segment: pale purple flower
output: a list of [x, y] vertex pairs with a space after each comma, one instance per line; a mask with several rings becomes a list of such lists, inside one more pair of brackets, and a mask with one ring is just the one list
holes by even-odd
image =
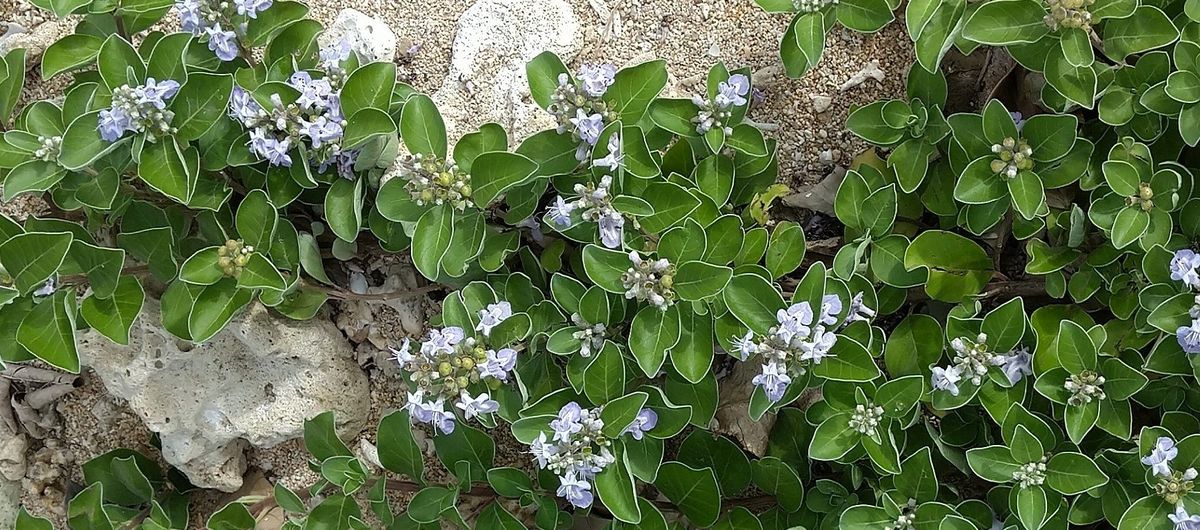
[[393, 354], [391, 359], [395, 360], [398, 364], [403, 365], [408, 363], [415, 359], [415, 356], [410, 351], [411, 342], [409, 338], [405, 338], [402, 343], [401, 347], [399, 349], [389, 348], [389, 351]]
[[312, 121], [300, 120], [301, 127], [300, 134], [309, 138], [314, 148], [319, 148], [324, 144], [335, 142], [341, 139], [343, 134], [343, 130], [340, 123], [331, 121], [324, 116], [320, 116]]
[[450, 353], [455, 346], [465, 338], [463, 330], [458, 327], [448, 327], [440, 329], [434, 329], [430, 331], [429, 339], [422, 344], [422, 353], [431, 356], [439, 352]]
[[491, 399], [489, 394], [485, 392], [472, 398], [466, 391], [462, 391], [458, 401], [455, 406], [463, 411], [463, 415], [467, 419], [495, 412], [499, 409], [499, 403]]
[[949, 366], [945, 368], [939, 367], [933, 367], [931, 380], [933, 388], [937, 390], [948, 391], [954, 396], [958, 396], [960, 391], [957, 383], [962, 379], [961, 371], [955, 366]]
[[875, 311], [864, 304], [864, 292], [860, 292], [853, 296], [850, 302], [850, 307], [847, 319], [849, 322], [864, 321], [868, 321], [876, 315]]
[[319, 55], [321, 66], [325, 69], [329, 69], [340, 66], [341, 62], [349, 58], [352, 48], [351, 44], [347, 39], [343, 38], [336, 43], [320, 50]]
[[754, 335], [753, 331], [748, 331], [743, 337], [733, 337], [732, 342], [734, 349], [739, 355], [739, 360], [744, 361], [754, 354], [758, 352], [758, 344], [754, 339]]
[[1033, 371], [1031, 365], [1032, 357], [1027, 348], [1020, 347], [1001, 359], [1001, 369], [1011, 383], [1014, 384], [1021, 380], [1024, 376], [1032, 375]]
[[43, 285], [31, 293], [33, 297], [44, 297], [53, 294], [57, 288], [57, 282], [56, 277], [48, 278]]
[[174, 6], [180, 17], [181, 27], [185, 31], [195, 34], [199, 34], [203, 30], [205, 25], [200, 10], [200, 4], [198, 0], [177, 0]]
[[327, 78], [313, 79], [307, 71], [299, 71], [292, 74], [288, 83], [299, 91], [301, 95], [296, 99], [296, 104], [303, 108], [322, 108], [329, 105], [334, 95], [334, 90]]
[[813, 330], [813, 334], [811, 340], [801, 343], [800, 347], [801, 351], [800, 359], [810, 361], [814, 364], [820, 364], [824, 358], [833, 356], [829, 352], [838, 339], [835, 333], [826, 331], [823, 327], [818, 326]]
[[714, 98], [717, 108], [726, 109], [732, 106], [744, 106], [747, 102], [746, 96], [749, 94], [750, 84], [749, 79], [744, 74], [735, 74], [726, 81], [720, 82], [718, 86], [718, 92]]
[[1022, 113], [1018, 111], [1013, 111], [1009, 113], [1015, 125], [1018, 132], [1022, 130], [1025, 123]]
[[253, 98], [250, 93], [239, 86], [235, 85], [231, 94], [228, 113], [230, 117], [243, 123], [243, 125], [247, 125], [257, 118], [262, 108]]
[[98, 117], [98, 130], [102, 139], [109, 142], [113, 142], [121, 138], [124, 133], [129, 130], [133, 130], [133, 123], [128, 113], [123, 108], [111, 108], [101, 110]]
[[561, 408], [556, 419], [551, 421], [550, 426], [554, 433], [553, 441], [559, 441], [564, 442], [569, 441], [572, 435], [582, 430], [583, 426], [580, 421], [582, 417], [582, 411], [580, 406], [576, 402], [572, 401]]
[[177, 81], [169, 80], [158, 81], [152, 77], [148, 77], [140, 92], [139, 104], [148, 105], [160, 110], [165, 109], [167, 104], [165, 100], [172, 98], [178, 92], [180, 85]]
[[569, 120], [575, 127], [575, 131], [583, 141], [590, 146], [595, 145], [603, 128], [603, 119], [602, 115], [597, 113], [589, 116], [582, 108], [576, 110], [576, 117]]
[[514, 369], [517, 356], [517, 352], [513, 349], [509, 348], [504, 348], [498, 351], [488, 350], [486, 353], [486, 358], [484, 362], [478, 364], [476, 367], [482, 378], [489, 376], [502, 381], [506, 381], [508, 374]]
[[418, 388], [415, 392], [407, 393], [407, 401], [404, 407], [409, 413], [411, 420], [415, 423], [427, 423], [432, 421], [432, 414], [430, 410], [425, 407], [424, 398], [424, 390]]
[[1186, 510], [1183, 503], [1178, 503], [1175, 507], [1175, 512], [1172, 514], [1168, 514], [1168, 518], [1174, 525], [1174, 530], [1200, 530], [1200, 514], [1189, 514]]
[[1200, 267], [1200, 256], [1189, 248], [1176, 251], [1170, 263], [1170, 275], [1171, 279], [1182, 282], [1189, 287], [1195, 289], [1200, 287], [1200, 273], [1197, 272], [1197, 268]]
[[528, 228], [530, 231], [530, 237], [539, 245], [543, 243], [544, 239], [544, 235], [541, 224], [536, 217], [531, 216], [515, 224], [514, 226], [519, 227]]
[[607, 144], [608, 152], [606, 156], [598, 160], [593, 161], [592, 167], [603, 167], [607, 168], [611, 171], [615, 170], [623, 163], [623, 155], [621, 151], [621, 143], [619, 133], [615, 132], [609, 136]]
[[231, 31], [223, 31], [219, 23], [211, 27], [204, 29], [205, 33], [209, 36], [208, 47], [221, 61], [231, 61], [238, 56], [238, 50], [237, 35]]
[[480, 332], [485, 336], [489, 336], [492, 329], [508, 318], [513, 315], [511, 304], [506, 301], [502, 301], [494, 304], [490, 304], [484, 309], [480, 310], [479, 314], [480, 320], [475, 329]]
[[608, 64], [602, 64], [600, 65], [583, 65], [580, 70], [579, 79], [584, 92], [591, 97], [598, 97], [602, 96], [613, 82], [615, 78], [616, 70], [615, 66]]
[[780, 363], [771, 362], [766, 364], [762, 365], [762, 373], [755, 376], [752, 380], [752, 384], [762, 387], [770, 401], [775, 402], [780, 400], [783, 396], [792, 380], [788, 374], [785, 366]]
[[547, 465], [550, 458], [557, 454], [557, 446], [549, 443], [544, 432], [540, 432], [538, 436], [532, 443], [530, 447], [530, 452], [534, 457], [539, 467], [544, 469]]
[[346, 179], [353, 179], [354, 175], [354, 167], [360, 152], [359, 148], [349, 150], [340, 150], [327, 158], [318, 165], [318, 172], [325, 173], [330, 166], [335, 166], [339, 176]]
[[1154, 474], [1169, 478], [1172, 474], [1170, 462], [1178, 456], [1178, 450], [1173, 439], [1166, 437], [1159, 437], [1156, 441], [1154, 446], [1151, 450], [1150, 454], [1142, 458], [1141, 461], [1144, 465], [1150, 466]]
[[268, 136], [262, 128], [256, 128], [251, 131], [249, 144], [252, 150], [272, 165], [279, 166], [290, 167], [292, 163], [291, 157], [288, 153], [291, 148], [291, 139], [287, 138], [279, 139], [272, 136]]
[[620, 213], [614, 210], [605, 213], [599, 220], [599, 231], [602, 243], [606, 248], [619, 248], [622, 244], [622, 238], [624, 219]]
[[[435, 411], [433, 414], [433, 420], [432, 422], [436, 428], [444, 434], [451, 434], [454, 430], [456, 426], [455, 417], [452, 411]], [[439, 400], [437, 404], [441, 405], [441, 400]]]
[[272, 0], [233, 0], [238, 14], [246, 16], [250, 18], [257, 18], [257, 14], [269, 8], [272, 4]]
[[1190, 326], [1182, 326], [1177, 329], [1177, 343], [1181, 346], [1185, 353], [1192, 354], [1200, 353], [1200, 319], [1193, 319]]
[[642, 440], [645, 432], [651, 430], [656, 426], [658, 418], [657, 413], [653, 410], [649, 408], [643, 408], [638, 413], [634, 420], [621, 434], [629, 434], [636, 440]]
[[843, 307], [840, 298], [836, 295], [829, 294], [823, 296], [822, 301], [821, 312], [817, 319], [818, 323], [828, 325], [835, 325], [838, 321], [837, 317], [841, 312]]
[[547, 213], [551, 221], [558, 226], [565, 227], [571, 225], [571, 214], [577, 206], [578, 203], [566, 201], [561, 195], [556, 198], [555, 203], [548, 208]]
[[557, 490], [557, 495], [565, 499], [577, 508], [584, 509], [590, 507], [593, 501], [593, 495], [591, 491], [591, 484], [585, 480], [581, 480], [573, 473], [569, 473], [561, 478], [560, 485]]

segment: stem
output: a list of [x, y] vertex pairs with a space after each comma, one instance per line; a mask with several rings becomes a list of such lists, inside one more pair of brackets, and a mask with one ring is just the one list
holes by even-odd
[[382, 301], [406, 298], [430, 292], [445, 290], [447, 287], [437, 284], [432, 284], [412, 289], [379, 293], [357, 293], [337, 287], [331, 287], [303, 280], [303, 287], [322, 292], [331, 298], [347, 301], [351, 300]]

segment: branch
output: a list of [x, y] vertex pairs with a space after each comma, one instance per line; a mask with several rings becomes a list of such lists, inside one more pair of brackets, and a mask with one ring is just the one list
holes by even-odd
[[330, 298], [347, 301], [353, 300], [376, 301], [383, 301], [408, 298], [414, 296], [430, 292], [445, 290], [445, 286], [438, 284], [431, 284], [412, 289], [378, 293], [357, 293], [337, 287], [331, 287], [303, 280], [304, 287], [324, 293]]

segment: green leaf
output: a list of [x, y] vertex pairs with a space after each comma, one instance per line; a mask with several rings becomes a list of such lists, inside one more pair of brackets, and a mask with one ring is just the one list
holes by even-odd
[[71, 289], [64, 289], [57, 292], [35, 305], [21, 321], [16, 333], [17, 342], [38, 358], [55, 367], [71, 373], [79, 373], [80, 365], [75, 334], [76, 322], [76, 311], [75, 292]]
[[418, 221], [414, 233], [412, 248], [412, 255], [413, 263], [421, 274], [430, 279], [435, 279], [439, 277], [440, 263], [447, 252], [454, 233], [454, 213], [452, 207], [448, 205], [441, 205], [427, 210]]
[[532, 97], [542, 109], [548, 108], [552, 102], [551, 97], [559, 85], [558, 79], [561, 74], [569, 74], [566, 67], [553, 51], [544, 51], [529, 61], [526, 66], [526, 72]]
[[712, 469], [724, 498], [736, 497], [750, 484], [752, 477], [750, 463], [742, 449], [729, 438], [700, 430], [694, 430], [679, 447], [678, 456], [680, 462], [695, 469]]
[[656, 377], [669, 350], [673, 349], [680, 340], [680, 310], [677, 304], [663, 310], [647, 305], [634, 316], [630, 328], [628, 346], [635, 360], [647, 377]]
[[1145, 234], [1150, 224], [1150, 214], [1136, 207], [1125, 207], [1120, 210], [1114, 221], [1111, 236], [1113, 246], [1119, 249], [1125, 248]]
[[103, 483], [93, 483], [78, 493], [68, 501], [67, 512], [67, 521], [70, 528], [75, 528], [91, 530], [113, 530], [114, 526], [105, 511], [102, 500], [103, 496]]
[[1172, 530], [1173, 526], [1167, 516], [1175, 512], [1175, 506], [1156, 495], [1148, 495], [1137, 500], [1123, 513], [1117, 526], [1118, 530]]
[[954, 233], [935, 230], [930, 230], [920, 233], [906, 251], [904, 264], [907, 269], [926, 268], [929, 273], [929, 283], [925, 286], [926, 291], [932, 298], [950, 302], [958, 302], [969, 296], [976, 294], [985, 286], [992, 273], [992, 265], [990, 257], [975, 242]]
[[115, 289], [108, 298], [101, 298], [94, 293], [83, 300], [80, 309], [80, 314], [88, 325], [114, 342], [124, 345], [129, 344], [129, 332], [143, 305], [145, 296], [139, 281], [134, 276], [120, 276]]
[[340, 93], [340, 102], [344, 116], [352, 116], [360, 110], [368, 108], [379, 109], [387, 109], [391, 100], [396, 80], [396, 68], [393, 62], [373, 62], [362, 66], [353, 71], [345, 81]]
[[966, 21], [962, 30], [962, 37], [981, 44], [997, 46], [1036, 42], [1050, 31], [1043, 20], [1046, 11], [1039, 2], [1031, 0], [994, 0], [980, 5]]
[[451, 433], [434, 437], [435, 449], [439, 459], [447, 469], [457, 469], [456, 463], [463, 462], [470, 467], [472, 478], [480, 479], [484, 477], [487, 470], [493, 468], [495, 457], [495, 444], [490, 435], [480, 430], [460, 422]]
[[235, 221], [238, 234], [245, 245], [249, 245], [258, 249], [269, 249], [273, 239], [279, 215], [277, 209], [271, 202], [266, 193], [260, 189], [254, 189], [249, 192], [238, 206]]
[[299, 2], [287, 1], [276, 1], [271, 8], [263, 11], [256, 17], [249, 20], [246, 29], [247, 44], [251, 47], [260, 47], [265, 45], [281, 30], [292, 23], [301, 19], [309, 12], [308, 8]]
[[47, 519], [29, 514], [24, 507], [20, 507], [15, 523], [14, 530], [53, 530], [53, 524]]
[[122, 144], [124, 140], [110, 143], [101, 138], [97, 129], [99, 110], [95, 110], [78, 117], [69, 125], [63, 136], [62, 148], [57, 162], [69, 170], [76, 171], [88, 166], [93, 162]]
[[1005, 196], [1006, 187], [1004, 178], [990, 169], [992, 158], [986, 156], [975, 160], [966, 167], [956, 184], [954, 190], [954, 198], [961, 202], [968, 204], [985, 204], [990, 203]]
[[434, 102], [427, 96], [423, 94], [417, 94], [409, 99], [404, 105], [399, 124], [399, 128], [403, 141], [412, 153], [431, 154], [436, 156], [440, 159], [444, 159], [447, 154], [447, 141], [445, 124]]
[[705, 299], [719, 294], [729, 282], [733, 272], [729, 267], [715, 265], [701, 261], [689, 261], [679, 266], [674, 281], [674, 290], [681, 299], [691, 301]]
[[757, 275], [748, 273], [735, 275], [723, 293], [723, 298], [732, 313], [745, 325], [757, 334], [765, 335], [771, 327], [777, 325], [776, 312], [786, 306], [783, 297], [768, 281]]
[[849, 426], [850, 413], [844, 412], [829, 417], [820, 423], [813, 434], [812, 440], [809, 446], [809, 455], [811, 459], [827, 461], [841, 458], [858, 445], [861, 435]]
[[775, 496], [781, 508], [789, 512], [795, 512], [803, 506], [804, 492], [804, 486], [797, 472], [787, 463], [774, 456], [767, 456], [752, 462], [753, 481], [755, 485], [767, 493]]
[[332, 457], [341, 456], [354, 456], [338, 436], [335, 430], [335, 417], [333, 411], [326, 411], [305, 422], [303, 435], [305, 447], [312, 456], [318, 460], [322, 461]]
[[338, 178], [329, 188], [324, 201], [324, 211], [326, 219], [332, 232], [339, 238], [345, 241], [351, 242], [355, 241], [362, 226], [364, 191], [364, 184], [361, 178], [350, 180]]
[[1108, 478], [1092, 459], [1080, 453], [1071, 452], [1055, 453], [1047, 463], [1046, 481], [1048, 486], [1065, 495], [1074, 495], [1093, 490], [1107, 483]]
[[73, 241], [73, 237], [70, 233], [62, 232], [55, 233], [31, 232], [13, 236], [0, 245], [0, 264], [13, 280], [13, 284], [22, 294], [26, 294], [42, 286], [61, 266]]
[[595, 477], [596, 494], [604, 505], [618, 521], [633, 524], [640, 523], [642, 515], [635, 489], [635, 482], [628, 469], [628, 457], [620, 445], [615, 445], [616, 450], [614, 456], [617, 461], [609, 465]]
[[375, 108], [364, 108], [351, 115], [346, 125], [342, 142], [344, 148], [353, 148], [363, 146], [373, 140], [383, 137], [393, 137], [397, 129], [390, 116], [382, 110]]
[[835, 11], [838, 22], [848, 28], [859, 32], [868, 33], [877, 31], [894, 19], [892, 11], [893, 7], [885, 0], [850, 0], [839, 2]]
[[622, 69], [616, 73], [613, 82], [604, 93], [603, 97], [619, 115], [623, 122], [631, 124], [638, 122], [650, 104], [666, 84], [667, 80], [666, 62], [662, 60], [655, 60]]
[[692, 524], [701, 527], [710, 526], [716, 522], [720, 513], [721, 497], [715, 476], [711, 469], [694, 469], [681, 462], [665, 462], [660, 468], [658, 477], [654, 484], [657, 489], [679, 508]]
[[583, 390], [588, 399], [596, 403], [604, 403], [615, 399], [624, 393], [627, 381], [626, 366], [620, 350], [613, 342], [607, 341], [604, 346], [584, 371]]
[[218, 332], [244, 307], [250, 302], [253, 297], [252, 291], [238, 288], [235, 281], [231, 279], [225, 279], [215, 284], [202, 287], [196, 296], [188, 317], [188, 328], [191, 338], [196, 342], [206, 341]]
[[604, 290], [616, 294], [623, 294], [626, 290], [621, 278], [630, 267], [631, 263], [628, 255], [618, 251], [610, 250], [594, 245], [588, 245], [583, 249], [582, 256], [583, 265], [589, 279]]
[[698, 208], [701, 202], [684, 188], [676, 184], [668, 182], [653, 183], [643, 191], [640, 197], [652, 205], [655, 213], [642, 219], [640, 223], [643, 229], [650, 233], [658, 233], [676, 224], [687, 217]]
[[772, 231], [765, 258], [767, 268], [774, 279], [782, 277], [796, 270], [803, 261], [806, 250], [806, 241], [804, 231], [798, 224], [788, 221], [784, 221], [777, 224]]
[[176, 138], [185, 142], [202, 137], [226, 112], [234, 80], [231, 74], [213, 74], [201, 72], [192, 72], [171, 102], [171, 109], [176, 113], [171, 125], [177, 127]]
[[1178, 38], [1179, 33], [1170, 19], [1158, 8], [1151, 5], [1140, 5], [1130, 16], [1104, 24], [1103, 35], [1104, 52], [1109, 57], [1118, 61], [1124, 61], [1128, 56], [1170, 44]]
[[193, 148], [188, 148], [186, 153], [174, 139], [163, 138], [156, 142], [148, 143], [142, 150], [138, 168], [138, 176], [151, 188], [184, 204], [188, 203], [197, 186], [198, 172], [198, 152]]
[[66, 175], [66, 171], [56, 163], [34, 159], [22, 163], [11, 170], [3, 182], [3, 197], [6, 202], [21, 194], [29, 192], [44, 192], [60, 182]]
[[244, 504], [237, 502], [233, 502], [226, 505], [211, 515], [208, 520], [206, 526], [210, 530], [251, 530], [255, 528], [257, 524], [255, 519]]
[[237, 278], [237, 287], [244, 289], [263, 289], [275, 291], [284, 291], [287, 287], [287, 283], [277, 268], [260, 252], [254, 252], [249, 255]]
[[42, 79], [49, 79], [57, 74], [77, 68], [88, 66], [94, 61], [104, 41], [96, 36], [84, 34], [71, 34], [60, 39], [47, 47], [42, 57], [41, 72]]
[[474, 161], [471, 179], [473, 190], [472, 198], [478, 206], [485, 207], [497, 199], [501, 194], [515, 186], [521, 184], [531, 177], [538, 168], [538, 164], [523, 155], [501, 151], [480, 154]]
[[[111, 90], [115, 89], [127, 84], [133, 86], [140, 85], [146, 75], [146, 66], [132, 45], [120, 35], [112, 34], [104, 41], [99, 50], [97, 58], [98, 70], [106, 86]], [[133, 79], [129, 78], [132, 72]]]

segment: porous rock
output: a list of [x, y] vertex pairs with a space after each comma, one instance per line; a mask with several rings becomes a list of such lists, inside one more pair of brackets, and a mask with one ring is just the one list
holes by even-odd
[[536, 132], [554, 126], [552, 119], [532, 99], [529, 92], [525, 68], [527, 62], [544, 51], [552, 51], [568, 63], [581, 48], [579, 20], [566, 0], [479, 0], [459, 18], [450, 67], [442, 87], [432, 96], [445, 118], [450, 142], [488, 122], [497, 122], [510, 132], [512, 142], [518, 142]]
[[350, 43], [352, 49], [368, 61], [392, 62], [397, 50], [397, 37], [385, 22], [354, 9], [347, 8], [340, 11], [333, 24], [324, 31], [318, 39], [321, 46], [326, 47], [337, 43], [344, 39]]
[[131, 330], [129, 346], [120, 346], [90, 331], [80, 342], [81, 359], [99, 375], [108, 392], [123, 399], [161, 439], [163, 459], [183, 471], [197, 486], [235, 492], [241, 485], [246, 465], [244, 450], [248, 446], [266, 448], [302, 436], [304, 421], [326, 410], [334, 411], [340, 433], [350, 437], [362, 430], [369, 407], [369, 384], [344, 336], [329, 321], [320, 319], [298, 322], [275, 316], [256, 303], [205, 344], [194, 344], [176, 338], [160, 327], [159, 302], [148, 298], [145, 310]]

